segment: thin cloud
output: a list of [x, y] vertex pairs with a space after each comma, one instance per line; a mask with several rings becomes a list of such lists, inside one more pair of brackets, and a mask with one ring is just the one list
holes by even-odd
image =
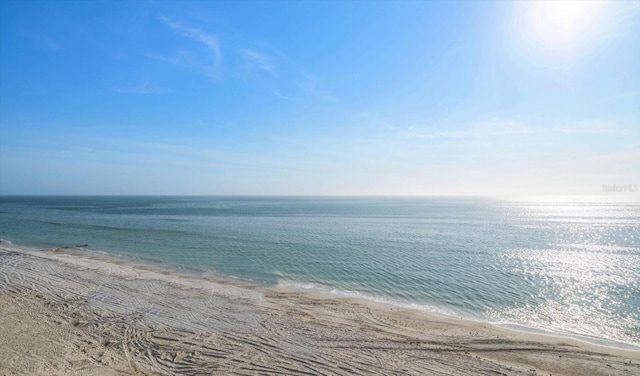
[[638, 96], [640, 93], [640, 92], [636, 91], [630, 91], [628, 92], [623, 93], [618, 97], [623, 98], [628, 98]]
[[490, 120], [476, 123], [472, 126], [471, 131], [474, 135], [481, 136], [488, 135], [492, 136], [511, 135], [519, 135], [532, 133], [532, 130], [525, 125], [524, 122], [510, 119], [495, 118]]
[[[264, 72], [278, 79], [280, 86], [272, 90], [276, 96], [284, 99], [301, 98], [307, 97], [318, 101], [331, 102], [336, 101], [336, 97], [321, 83], [320, 79], [308, 73], [285, 54], [274, 49], [268, 54], [247, 48], [238, 48], [234, 50], [240, 58], [239, 61], [247, 72]], [[217, 37], [193, 26], [170, 19], [163, 15], [159, 15], [158, 19], [168, 26], [171, 30], [180, 35], [198, 42], [206, 47], [213, 55], [215, 64], [208, 63], [201, 58], [197, 52], [181, 49], [172, 56], [161, 56], [149, 53], [149, 57], [205, 75], [215, 81], [220, 80], [221, 73], [220, 68], [223, 54], [220, 43]], [[286, 77], [279, 77], [274, 61], [279, 62], [278, 66], [286, 73]]]
[[607, 97], [606, 97], [598, 102], [599, 103], [606, 103], [619, 101], [628, 100], [626, 99], [637, 97], [640, 93], [639, 91], [626, 91]]
[[161, 14], [158, 19], [167, 25], [173, 31], [179, 35], [197, 42], [206, 48], [207, 54], [211, 54], [212, 59], [203, 57], [198, 53], [193, 51], [181, 49], [172, 56], [162, 56], [150, 54], [148, 56], [163, 62], [203, 75], [216, 82], [220, 80], [220, 64], [222, 57], [220, 45], [216, 36], [207, 33], [201, 30], [182, 23], [171, 20]]
[[335, 102], [336, 98], [327, 90], [324, 87], [320, 82], [320, 80], [310, 74], [303, 74], [303, 79], [297, 82], [298, 87], [305, 93], [309, 96], [315, 99], [320, 101], [331, 102]]
[[261, 68], [266, 71], [271, 70], [272, 75], [278, 79], [280, 86], [271, 91], [278, 97], [289, 100], [299, 100], [312, 99], [317, 101], [334, 102], [338, 100], [326, 87], [320, 78], [309, 72], [302, 66], [295, 61], [287, 54], [275, 48], [267, 46], [269, 54], [256, 53], [256, 51], [247, 49], [242, 50], [248, 54], [245, 55], [247, 59], [253, 59], [254, 64], [262, 64]]
[[522, 122], [517, 120], [496, 118], [490, 120], [473, 123], [469, 128], [453, 131], [444, 131], [426, 132], [412, 131], [416, 126], [411, 126], [408, 132], [402, 132], [402, 136], [410, 138], [433, 139], [453, 139], [476, 138], [495, 136], [520, 135], [533, 133], [533, 131]]
[[555, 132], [571, 134], [607, 134], [618, 133], [623, 130], [620, 125], [613, 121], [596, 119], [598, 120], [591, 120], [567, 122], [556, 125], [553, 129]]
[[219, 73], [216, 65], [210, 64], [212, 63], [203, 62], [195, 52], [186, 50], [181, 50], [170, 57], [152, 54], [147, 54], [147, 56], [156, 60], [176, 66], [205, 76], [214, 81], [219, 80]]
[[245, 67], [248, 71], [259, 70], [264, 71], [274, 76], [275, 76], [275, 70], [268, 57], [262, 54], [252, 50], [248, 49], [241, 49], [236, 50], [243, 60], [245, 65]]
[[218, 38], [214, 35], [209, 34], [199, 29], [177, 22], [173, 21], [162, 15], [161, 14], [158, 18], [171, 28], [174, 31], [183, 36], [199, 42], [205, 45], [213, 54], [216, 64], [220, 62], [222, 57], [220, 45]]
[[293, 101], [295, 98], [292, 96], [285, 94], [280, 91], [276, 89], [272, 90], [273, 95], [275, 95], [275, 96], [288, 101]]
[[120, 93], [135, 94], [150, 94], [155, 95], [172, 93], [174, 91], [169, 89], [150, 86], [148, 82], [144, 82], [139, 85], [130, 87], [124, 87], [116, 89], [115, 91]]
[[406, 132], [402, 132], [403, 136], [408, 138], [429, 139], [458, 139], [467, 138], [471, 136], [471, 132], [468, 130], [461, 130], [463, 131], [443, 132], [418, 132], [414, 131]]

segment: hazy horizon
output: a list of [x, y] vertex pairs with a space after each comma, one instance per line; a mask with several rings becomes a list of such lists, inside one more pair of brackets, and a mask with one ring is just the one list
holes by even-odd
[[640, 177], [640, 1], [471, 2], [149, 2], [27, 2], [9, 1], [0, 3], [0, 195], [235, 196], [463, 196], [598, 195], [621, 198], [626, 193], [606, 192], [606, 186], [628, 186], [635, 198]]

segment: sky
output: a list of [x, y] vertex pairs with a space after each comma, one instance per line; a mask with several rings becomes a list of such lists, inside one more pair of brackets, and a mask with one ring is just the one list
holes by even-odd
[[640, 1], [581, 2], [293, 1], [188, 2], [154, 1], [10, 1], [0, 1], [0, 194], [77, 195], [459, 195], [601, 194], [603, 185], [640, 184]]

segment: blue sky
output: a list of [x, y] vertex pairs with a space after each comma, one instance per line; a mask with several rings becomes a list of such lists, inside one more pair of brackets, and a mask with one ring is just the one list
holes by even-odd
[[599, 193], [603, 184], [640, 184], [640, 3], [619, 1], [545, 8], [544, 2], [336, 2], [249, 2], [3, 1], [0, 7], [0, 194], [104, 194], [485, 195]]

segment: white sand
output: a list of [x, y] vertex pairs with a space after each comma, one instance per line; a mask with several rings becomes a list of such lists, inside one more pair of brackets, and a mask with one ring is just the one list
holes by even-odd
[[388, 375], [403, 374], [430, 375], [640, 375], [640, 352], [598, 346], [564, 338], [524, 333], [482, 323], [452, 319], [412, 310], [371, 303], [366, 301], [277, 288], [260, 288], [186, 275], [70, 250], [35, 251], [0, 243], [0, 375], [177, 375], [230, 374], [247, 375], [270, 374], [310, 375]]

